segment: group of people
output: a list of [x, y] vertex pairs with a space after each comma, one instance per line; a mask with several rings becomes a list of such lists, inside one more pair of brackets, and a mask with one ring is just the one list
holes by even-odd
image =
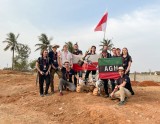
[[[54, 77], [55, 73], [58, 75], [59, 79], [59, 83], [58, 87], [60, 94], [58, 95], [63, 96], [63, 91], [64, 89], [72, 91], [76, 91], [77, 81], [77, 74], [79, 75], [78, 77], [82, 78], [82, 71], [78, 71], [73, 70], [73, 58], [72, 54], [77, 55], [83, 55], [82, 51], [78, 49], [78, 45], [77, 43], [73, 45], [74, 49], [73, 53], [68, 52], [68, 46], [64, 45], [62, 50], [61, 52], [57, 52], [57, 48], [59, 48], [59, 45], [54, 44], [53, 46], [52, 44], [52, 50], [48, 52], [48, 50], [46, 49], [42, 51], [41, 55], [38, 59], [36, 63], [36, 67], [39, 75], [39, 88], [40, 96], [48, 95], [49, 86], [51, 89], [51, 93], [54, 93]], [[119, 48], [112, 48], [112, 54], [108, 52], [108, 46], [104, 44], [101, 54], [101, 58], [122, 57], [123, 62], [123, 66], [119, 67], [118, 71], [120, 75], [120, 77], [118, 80], [110, 79], [112, 86], [112, 92], [109, 96], [113, 99], [116, 98], [120, 98], [120, 102], [119, 104], [121, 105], [125, 103], [127, 96], [128, 98], [131, 94], [133, 95], [134, 93], [131, 86], [129, 75], [132, 59], [128, 52], [128, 48], [123, 48], [121, 54], [121, 49]], [[95, 80], [96, 70], [87, 70], [84, 77], [84, 81], [87, 82], [89, 78], [89, 75], [92, 71], [92, 76], [93, 80]], [[102, 79], [104, 83], [105, 97], [109, 97], [108, 88], [108, 79]], [[89, 55], [95, 55], [96, 53], [96, 46], [91, 46], [90, 51], [86, 54]], [[46, 82], [45, 92], [43, 86], [44, 86], [44, 82]]]

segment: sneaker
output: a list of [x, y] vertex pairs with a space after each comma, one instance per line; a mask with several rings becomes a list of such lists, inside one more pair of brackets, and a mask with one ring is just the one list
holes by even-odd
[[107, 94], [103, 96], [106, 98], [108, 98], [110, 96]]
[[110, 97], [111, 100], [116, 100], [118, 99], [114, 97]]
[[69, 89], [70, 88], [66, 87], [66, 91], [69, 91]]
[[54, 91], [51, 91], [51, 94], [54, 94]]
[[91, 80], [94, 82], [96, 82], [96, 79]]
[[59, 95], [62, 96], [63, 96], [63, 93], [61, 91]]
[[129, 97], [125, 97], [124, 101], [127, 102], [128, 98]]
[[40, 94], [41, 97], [44, 97], [44, 94]]
[[117, 104], [120, 106], [124, 105], [126, 102], [125, 101], [121, 101]]
[[46, 92], [45, 96], [49, 96], [48, 92], [47, 94]]
[[88, 83], [88, 79], [84, 79], [83, 81], [85, 84]]

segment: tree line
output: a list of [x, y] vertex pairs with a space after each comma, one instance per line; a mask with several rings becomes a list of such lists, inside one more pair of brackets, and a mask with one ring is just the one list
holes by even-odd
[[[12, 53], [12, 65], [11, 69], [14, 70], [25, 71], [29, 69], [29, 68], [33, 69], [35, 68], [35, 64], [36, 60], [32, 60], [30, 63], [28, 60], [29, 56], [31, 52], [31, 51], [30, 47], [26, 44], [23, 44], [18, 42], [18, 37], [19, 39], [20, 34], [15, 35], [15, 34], [11, 32], [7, 34], [7, 38], [3, 41], [2, 42], [6, 44], [4, 51], [6, 51], [10, 50]], [[40, 50], [41, 51], [44, 49], [48, 49], [50, 51], [52, 49], [51, 45], [52, 37], [50, 39], [46, 34], [42, 33], [38, 38], [39, 43], [34, 45], [36, 46], [34, 47], [38, 47], [34, 50], [36, 51]], [[100, 41], [100, 45], [98, 46], [102, 47], [101, 49], [102, 51], [103, 46], [106, 45], [107, 45], [109, 50], [111, 50], [113, 46], [113, 44], [111, 40], [109, 39], [103, 39], [103, 41]], [[73, 53], [73, 43], [70, 41], [64, 43], [68, 46], [68, 48], [69, 52]]]

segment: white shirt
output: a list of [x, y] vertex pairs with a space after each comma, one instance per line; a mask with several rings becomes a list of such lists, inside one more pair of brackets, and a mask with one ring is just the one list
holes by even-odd
[[71, 53], [69, 51], [65, 52], [63, 50], [60, 54], [60, 56], [62, 64], [63, 65], [66, 60], [70, 62], [71, 66], [73, 62], [72, 63], [72, 58], [73, 58]]

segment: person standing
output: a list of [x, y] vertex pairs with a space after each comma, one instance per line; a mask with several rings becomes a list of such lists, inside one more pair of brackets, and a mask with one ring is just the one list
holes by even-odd
[[114, 90], [113, 91], [110, 95], [112, 99], [117, 98], [121, 99], [120, 100], [119, 104], [117, 105], [124, 105], [126, 102], [128, 97], [131, 97], [129, 96], [134, 95], [134, 91], [133, 90], [130, 82], [130, 78], [126, 75], [123, 67], [119, 67], [118, 70], [118, 72], [120, 76], [117, 81], [117, 85], [116, 85]]
[[[90, 72], [92, 72], [92, 76], [93, 82], [95, 80], [96, 72], [96, 70], [87, 70], [85, 76], [85, 82], [87, 82], [89, 77]], [[96, 53], [96, 46], [92, 46], [90, 52], [89, 51], [88, 55], [95, 55]]]
[[[73, 54], [76, 55], [82, 55], [82, 51], [80, 50], [79, 49], [77, 42], [76, 45], [75, 43], [73, 47], [74, 49]], [[77, 85], [77, 79], [76, 76], [78, 72], [79, 77], [82, 78], [82, 71], [77, 71], [79, 72], [75, 71], [74, 82], [76, 87]]]
[[111, 57], [111, 55], [108, 51], [108, 46], [106, 45], [104, 45], [102, 50], [106, 50], [107, 52], [107, 56], [110, 57]]
[[132, 59], [128, 52], [128, 49], [124, 47], [122, 50], [122, 57], [123, 63], [123, 67], [125, 71], [125, 74], [129, 76], [131, 64], [132, 63]]
[[49, 52], [49, 57], [51, 60], [52, 65], [51, 63], [51, 68], [50, 81], [51, 93], [54, 93], [54, 78], [55, 72], [57, 74], [60, 79], [62, 75], [62, 74], [58, 67], [59, 65], [59, 59], [57, 51], [57, 48], [59, 48], [59, 45], [54, 44], [53, 46], [52, 44], [52, 51]]
[[61, 62], [60, 60], [62, 66], [63, 64], [64, 66], [64, 63], [66, 60], [69, 61], [71, 69], [73, 66], [72, 55], [68, 50], [68, 46], [66, 45], [64, 45], [61, 53], [60, 54], [60, 58]]
[[[109, 79], [101, 79], [104, 83], [105, 97], [109, 97], [108, 87], [108, 83]], [[110, 54], [106, 51], [108, 50], [102, 50], [101, 57], [102, 58], [111, 58]]]
[[[112, 56], [110, 57], [114, 58], [117, 57], [116, 50], [116, 48], [114, 46], [112, 49]], [[110, 79], [111, 84], [112, 88], [112, 92], [114, 90], [115, 86], [115, 79]]]
[[[48, 95], [48, 91], [50, 83], [50, 76], [51, 62], [50, 58], [48, 56], [48, 52], [47, 50], [43, 50], [41, 55], [43, 56], [39, 57], [36, 63], [36, 69], [38, 70], [39, 76], [39, 88], [40, 96]], [[44, 86], [44, 79], [46, 83], [45, 93], [44, 91], [43, 84]]]
[[117, 57], [116, 50], [116, 48], [114, 46], [112, 49], [112, 58]]
[[76, 89], [76, 88], [74, 84], [74, 74], [75, 74], [73, 69], [71, 69], [69, 61], [66, 60], [64, 63], [64, 66], [61, 66], [62, 75], [62, 79], [61, 77], [59, 81], [59, 87], [60, 95], [61, 97], [63, 95], [62, 90], [63, 92], [63, 87], [65, 87], [72, 91], [75, 91]]
[[116, 48], [116, 51], [117, 57], [121, 57], [121, 49], [120, 48]]
[[75, 45], [74, 43], [74, 47], [73, 45], [74, 49], [73, 54], [76, 55], [82, 55], [82, 51], [78, 49], [80, 48], [79, 47], [77, 43]]

